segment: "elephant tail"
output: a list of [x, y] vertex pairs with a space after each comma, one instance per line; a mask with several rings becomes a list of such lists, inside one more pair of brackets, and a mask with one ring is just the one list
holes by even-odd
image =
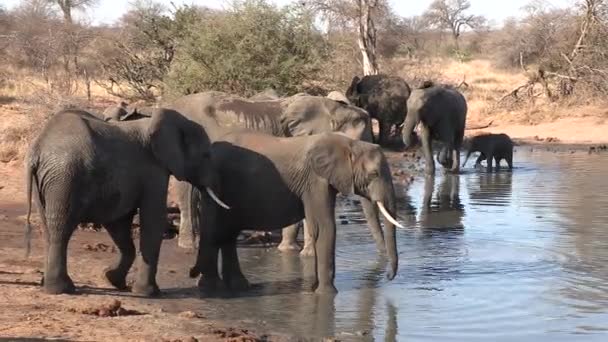
[[[33, 158], [28, 157], [26, 168], [26, 173], [27, 209], [25, 227], [25, 257], [29, 258], [31, 246], [31, 233], [32, 229], [31, 224], [32, 196], [32, 193], [34, 189], [33, 183], [37, 181], [36, 173], [38, 163], [31, 159]], [[38, 188], [39, 190], [38, 184], [34, 184], [36, 185], [36, 192]]]

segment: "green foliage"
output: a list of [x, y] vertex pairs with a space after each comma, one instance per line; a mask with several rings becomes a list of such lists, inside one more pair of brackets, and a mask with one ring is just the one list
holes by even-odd
[[264, 0], [246, 0], [234, 3], [232, 9], [224, 12], [211, 12], [199, 13], [199, 17], [190, 24], [182, 26], [183, 29], [174, 61], [167, 76], [165, 87], [174, 95], [179, 95], [212, 89], [245, 95], [250, 95], [271, 87], [282, 93], [293, 93], [301, 90], [305, 82], [315, 79], [320, 70], [322, 63], [328, 56], [328, 47], [322, 36], [314, 27], [314, 17], [300, 6], [278, 8]]

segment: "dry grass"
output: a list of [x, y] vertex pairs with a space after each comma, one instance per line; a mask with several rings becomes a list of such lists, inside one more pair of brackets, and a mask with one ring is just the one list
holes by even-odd
[[[467, 100], [469, 109], [468, 116], [468, 122], [486, 122], [493, 119], [496, 124], [520, 124], [535, 125], [540, 123], [551, 122], [561, 118], [566, 118], [592, 116], [604, 118], [608, 117], [605, 103], [598, 99], [582, 99], [578, 97], [556, 102], [549, 101], [543, 96], [537, 97], [532, 100], [519, 102], [515, 105], [499, 102], [502, 98], [516, 88], [526, 83], [528, 79], [520, 70], [506, 71], [495, 68], [491, 60], [475, 60], [463, 63], [451, 60], [435, 59], [422, 62], [402, 62], [399, 74], [416, 86], [420, 80], [431, 79], [441, 82], [456, 85], [466, 82], [467, 86], [462, 88]], [[540, 86], [535, 92], [541, 93]]]
[[107, 94], [104, 89], [95, 83], [91, 84], [91, 101], [87, 100], [86, 87], [83, 82], [72, 82], [68, 94], [58, 88], [58, 82], [45, 82], [35, 75], [24, 72], [9, 70], [4, 73], [0, 79], [0, 162], [6, 163], [22, 159], [30, 141], [53, 113], [65, 108], [75, 107], [99, 110], [115, 103], [117, 99]]
[[[397, 74], [403, 77], [413, 86], [418, 86], [423, 80], [432, 79], [439, 82], [457, 85], [465, 81], [468, 87], [462, 88], [469, 105], [468, 121], [474, 123], [482, 123], [494, 120], [495, 125], [513, 124], [534, 125], [553, 122], [557, 119], [591, 117], [602, 119], [608, 118], [607, 106], [598, 99], [583, 99], [574, 97], [567, 101], [551, 102], [542, 97], [513, 106], [506, 104], [498, 104], [500, 99], [517, 87], [525, 83], [528, 79], [519, 69], [512, 72], [496, 69], [490, 60], [478, 60], [462, 63], [451, 60], [435, 59], [420, 61], [404, 60], [385, 61], [382, 68], [388, 73]], [[0, 80], [0, 162], [8, 162], [21, 160], [31, 139], [52, 113], [64, 108], [73, 106], [95, 110], [100, 110], [116, 102], [118, 99], [107, 94], [105, 90], [95, 83], [91, 84], [91, 101], [87, 101], [85, 85], [81, 82], [71, 84], [69, 95], [57, 88], [60, 82], [44, 82], [38, 76], [18, 71], [3, 71]]]

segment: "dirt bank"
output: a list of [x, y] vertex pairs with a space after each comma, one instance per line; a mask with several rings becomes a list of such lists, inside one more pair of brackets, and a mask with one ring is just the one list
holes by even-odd
[[489, 127], [481, 130], [469, 130], [465, 132], [467, 136], [478, 134], [482, 132], [499, 133], [504, 133], [508, 135], [512, 138], [520, 141], [530, 143], [547, 142], [569, 144], [603, 144], [608, 143], [608, 118], [596, 117], [591, 117], [567, 118], [558, 119], [552, 122], [543, 123], [535, 125], [511, 124], [493, 124]]

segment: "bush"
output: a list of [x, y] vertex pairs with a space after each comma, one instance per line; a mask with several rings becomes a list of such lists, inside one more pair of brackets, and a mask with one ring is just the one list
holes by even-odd
[[241, 2], [237, 2], [231, 10], [224, 12], [209, 12], [199, 17], [195, 24], [185, 27], [185, 33], [165, 81], [165, 86], [174, 96], [212, 89], [248, 96], [268, 88], [274, 88], [280, 93], [293, 93], [303, 90], [303, 84], [316, 78], [320, 71], [322, 63], [328, 56], [328, 46], [320, 33], [314, 28], [314, 17], [302, 8], [297, 6], [278, 8], [262, 0], [248, 0]]

